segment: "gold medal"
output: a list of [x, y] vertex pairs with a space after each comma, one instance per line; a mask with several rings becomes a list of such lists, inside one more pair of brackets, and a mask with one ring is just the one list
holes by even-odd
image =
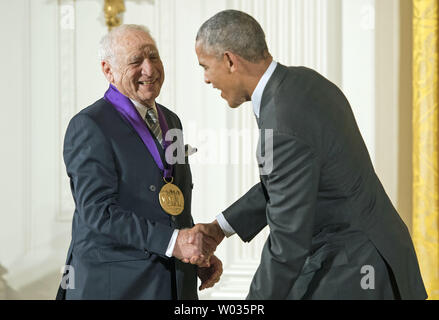
[[164, 211], [169, 214], [175, 216], [179, 215], [183, 212], [184, 206], [184, 199], [183, 194], [179, 188], [179, 187], [173, 184], [173, 176], [169, 183], [164, 177], [165, 185], [161, 189], [159, 193], [159, 198], [160, 204]]

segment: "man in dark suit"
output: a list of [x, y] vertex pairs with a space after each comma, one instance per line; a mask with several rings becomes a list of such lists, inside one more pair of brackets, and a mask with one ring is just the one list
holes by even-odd
[[[193, 225], [191, 210], [192, 177], [187, 157], [176, 163], [167, 155], [166, 148], [172, 145], [183, 146], [182, 137], [169, 141], [169, 132], [181, 132], [182, 126], [177, 115], [154, 101], [160, 92], [164, 79], [164, 69], [155, 42], [145, 27], [136, 25], [123, 25], [110, 32], [101, 42], [102, 70], [110, 85], [104, 97], [80, 112], [71, 120], [66, 133], [64, 147], [64, 158], [76, 207], [73, 218], [71, 244], [68, 252], [67, 263], [69, 273], [64, 276], [56, 299], [197, 299], [197, 272], [202, 282], [201, 289], [210, 287], [217, 281], [222, 272], [221, 262], [214, 256], [210, 259], [210, 266], [202, 259], [207, 259], [217, 244], [201, 233], [190, 229]], [[195, 255], [202, 258], [193, 260], [203, 266], [199, 268], [181, 261], [187, 261]]]
[[426, 299], [426, 294], [409, 232], [385, 192], [375, 172], [347, 99], [337, 87], [318, 73], [305, 67], [287, 67], [273, 61], [266, 44], [264, 32], [256, 20], [241, 11], [227, 10], [215, 15], [203, 24], [197, 34], [196, 51], [200, 65], [204, 68], [204, 81], [219, 90], [232, 109], [251, 99], [258, 126], [261, 130], [260, 145], [265, 154], [257, 154], [261, 173], [260, 182], [221, 214], [211, 224], [197, 225], [199, 229], [216, 238], [218, 243], [236, 232], [243, 241], [249, 242], [268, 224], [270, 232], [262, 252], [261, 261], [251, 284], [247, 299]]

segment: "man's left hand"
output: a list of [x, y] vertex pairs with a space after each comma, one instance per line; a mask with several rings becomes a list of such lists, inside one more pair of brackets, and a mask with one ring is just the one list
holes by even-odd
[[199, 288], [200, 291], [212, 287], [219, 281], [223, 271], [222, 264], [222, 263], [214, 254], [210, 259], [210, 267], [204, 267], [206, 268], [199, 267], [198, 270], [198, 276], [201, 280], [201, 284]]

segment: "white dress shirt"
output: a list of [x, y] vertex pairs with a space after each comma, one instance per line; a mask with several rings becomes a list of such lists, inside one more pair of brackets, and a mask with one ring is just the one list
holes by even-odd
[[134, 100], [130, 99], [141, 116], [143, 120], [144, 118], [144, 121], [147, 113], [147, 111], [148, 109], [153, 108], [157, 114], [157, 110], [155, 102], [154, 101], [152, 107], [146, 106]]
[[[262, 96], [266, 86], [269, 80], [273, 74], [277, 66], [277, 62], [273, 60], [259, 81], [251, 97], [251, 99], [255, 116], [259, 119]], [[223, 231], [226, 237], [229, 237], [236, 233], [227, 221], [222, 213], [221, 213], [215, 217], [220, 227]]]
[[256, 117], [259, 118], [260, 114], [260, 107], [263, 93], [266, 86], [268, 82], [275, 70], [277, 66], [277, 62], [273, 60], [262, 77], [261, 78], [256, 87], [251, 97], [254, 112]]

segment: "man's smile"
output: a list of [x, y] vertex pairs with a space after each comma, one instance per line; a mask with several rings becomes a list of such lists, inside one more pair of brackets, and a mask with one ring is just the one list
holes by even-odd
[[154, 84], [157, 80], [156, 78], [155, 80], [143, 81], [138, 81], [138, 84], [143, 85], [150, 85]]

